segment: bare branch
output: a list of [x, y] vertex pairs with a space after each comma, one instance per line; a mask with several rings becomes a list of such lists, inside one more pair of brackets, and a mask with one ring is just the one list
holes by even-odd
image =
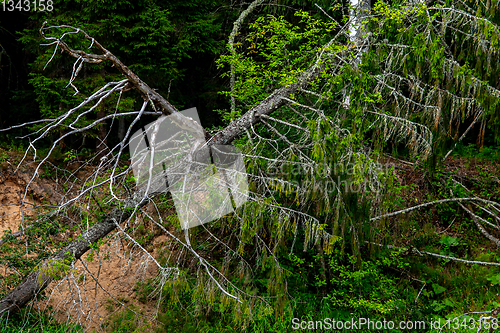
[[370, 221], [375, 221], [387, 217], [389, 217], [410, 212], [411, 211], [429, 206], [443, 203], [452, 202], [460, 202], [473, 201], [477, 201], [489, 204], [494, 206], [495, 205], [500, 206], [500, 204], [496, 202], [476, 197], [469, 197], [467, 198], [459, 198], [443, 199], [430, 202], [397, 211], [371, 218]]

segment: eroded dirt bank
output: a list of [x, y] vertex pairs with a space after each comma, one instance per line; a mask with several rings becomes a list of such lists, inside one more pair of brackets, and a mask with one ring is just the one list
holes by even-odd
[[[109, 323], [113, 316], [127, 308], [137, 313], [137, 321], [141, 324], [149, 323], [150, 328], [156, 325], [153, 319], [158, 306], [153, 302], [141, 302], [136, 284], [155, 277], [157, 272], [155, 265], [151, 265], [151, 259], [127, 245], [116, 233], [108, 237], [106, 244], [92, 254], [86, 253], [72, 268], [70, 274], [62, 279], [51, 283], [46, 291], [47, 300], [33, 304], [35, 309], [47, 310], [58, 320], [64, 322], [77, 322], [89, 330], [109, 331]], [[7, 234], [12, 233], [21, 241], [24, 236], [23, 231], [29, 223], [29, 216], [43, 211], [42, 205], [55, 205], [63, 199], [59, 184], [52, 179], [38, 176], [32, 179], [36, 165], [32, 163], [15, 173], [14, 168], [9, 162], [9, 166], [0, 170], [0, 240]], [[21, 273], [8, 264], [0, 264], [0, 279], [7, 280], [15, 276], [22, 278]], [[57, 235], [59, 241], [64, 237], [70, 237], [75, 233], [65, 233]], [[165, 241], [164, 236], [154, 240], [155, 246]], [[0, 246], [0, 254], [8, 251], [6, 246]], [[36, 257], [36, 255], [27, 251], [26, 256]], [[4, 284], [2, 293], [8, 291]], [[29, 183], [30, 185], [27, 191], [25, 186]]]

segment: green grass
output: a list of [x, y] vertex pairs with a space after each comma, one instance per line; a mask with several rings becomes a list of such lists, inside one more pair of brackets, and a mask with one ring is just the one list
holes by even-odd
[[0, 333], [38, 333], [72, 333], [83, 332], [83, 329], [79, 325], [73, 324], [65, 324], [59, 323], [45, 314], [28, 313], [24, 310], [22, 313], [16, 314], [8, 319], [4, 318], [0, 319]]

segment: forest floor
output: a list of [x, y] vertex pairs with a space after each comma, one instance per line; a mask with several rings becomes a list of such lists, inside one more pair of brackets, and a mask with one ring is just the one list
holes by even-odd
[[[112, 331], [112, 323], [120, 320], [120, 316], [124, 316], [127, 310], [131, 310], [135, 315], [138, 326], [144, 325], [144, 332], [153, 331], [157, 324], [153, 319], [159, 307], [155, 301], [148, 300], [138, 288], [138, 282], [144, 282], [155, 277], [158, 272], [154, 265], [148, 265], [149, 261], [115, 233], [108, 237], [108, 241], [92, 259], [86, 254], [73, 268], [73, 273], [61, 280], [52, 282], [47, 290], [48, 302], [35, 303], [33, 308], [47, 311], [60, 322], [79, 323], [90, 331]], [[15, 232], [22, 229], [21, 223], [25, 217], [35, 213], [32, 207], [44, 204], [57, 204], [61, 199], [60, 184], [47, 177], [34, 177], [22, 206], [21, 201], [25, 194], [26, 184], [30, 183], [31, 177], [35, 172], [36, 164], [31, 163], [14, 173], [14, 166], [3, 163], [0, 172], [0, 240], [6, 233]], [[460, 157], [449, 157], [441, 171], [463, 180], [472, 189], [480, 190], [476, 182], [486, 181], [500, 184], [500, 169], [493, 163], [484, 163], [480, 160]], [[389, 157], [382, 162], [394, 166], [396, 186], [402, 188], [401, 197], [410, 198], [412, 202], [405, 201], [403, 206], [412, 206], [426, 201], [429, 185], [425, 181], [425, 170], [403, 161]], [[12, 275], [20, 277], [20, 273], [13, 267], [0, 263], [0, 279], [9, 279]], [[158, 250], [168, 243], [166, 236], [155, 236], [150, 254], [156, 258]], [[429, 221], [437, 233], [449, 233], [454, 236], [451, 231], [437, 221]], [[81, 170], [76, 176], [85, 179], [91, 170]], [[26, 257], [35, 255], [27, 251]], [[0, 248], [0, 254], [5, 250]]]
[[[157, 309], [157, 304], [152, 301], [139, 300], [140, 296], [137, 292], [137, 283], [142, 282], [155, 277], [157, 270], [153, 265], [148, 265], [147, 258], [137, 256], [134, 250], [124, 242], [122, 238], [112, 236], [109, 244], [100, 247], [100, 251], [90, 260], [87, 252], [75, 265], [73, 274], [64, 279], [52, 282], [47, 289], [49, 301], [45, 303], [35, 304], [34, 308], [44, 311], [48, 310], [53, 317], [61, 322], [78, 323], [91, 331], [108, 331], [107, 327], [112, 319], [118, 320], [122, 309], [130, 309], [136, 313], [138, 326], [149, 323], [150, 328], [156, 327], [153, 318]], [[34, 173], [36, 165], [30, 164], [14, 174], [13, 166], [4, 167], [0, 175], [0, 239], [7, 234], [23, 230], [21, 223], [28, 216], [34, 214], [34, 207], [43, 203], [55, 204], [59, 201], [57, 188], [58, 184], [47, 178], [36, 177], [32, 182], [22, 205], [26, 186]], [[22, 277], [18, 271], [14, 269], [10, 265], [0, 264], [0, 279], [7, 279], [15, 275]], [[166, 236], [157, 236], [154, 241], [154, 249], [151, 254], [155, 256], [156, 249], [161, 243], [166, 241]], [[26, 257], [36, 257], [36, 255], [27, 250]]]

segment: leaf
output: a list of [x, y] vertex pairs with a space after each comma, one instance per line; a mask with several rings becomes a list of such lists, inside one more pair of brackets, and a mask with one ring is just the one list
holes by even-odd
[[442, 310], [446, 307], [443, 303], [444, 302], [436, 301], [432, 301], [434, 302], [430, 305], [432, 306], [434, 311], [437, 312], [441, 311]]
[[432, 286], [433, 289], [435, 294], [437, 295], [442, 293], [446, 291], [446, 288], [439, 285], [440, 284], [433, 283]]
[[441, 238], [439, 242], [443, 245], [450, 247], [459, 245], [459, 243], [456, 237], [446, 236], [445, 236]]
[[450, 307], [454, 307], [455, 305], [455, 303], [450, 298], [446, 298], [443, 302], [443, 304]]
[[494, 275], [490, 277], [487, 277], [486, 279], [491, 282], [492, 285], [496, 285], [500, 284], [500, 274], [496, 274], [498, 275]]

